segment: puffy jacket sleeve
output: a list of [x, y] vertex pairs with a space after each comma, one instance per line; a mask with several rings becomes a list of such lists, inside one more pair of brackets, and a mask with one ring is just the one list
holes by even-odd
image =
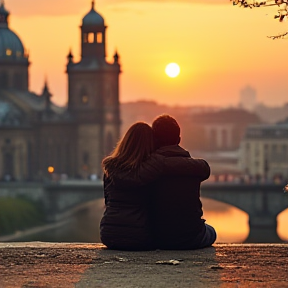
[[142, 163], [138, 169], [132, 170], [125, 173], [121, 173], [121, 175], [113, 177], [114, 183], [118, 185], [133, 186], [145, 185], [157, 180], [159, 178], [163, 176], [188, 176], [199, 179], [201, 181], [208, 179], [210, 175], [210, 167], [208, 163], [203, 159], [196, 159], [189, 157], [167, 157], [157, 153], [153, 153], [146, 161]]

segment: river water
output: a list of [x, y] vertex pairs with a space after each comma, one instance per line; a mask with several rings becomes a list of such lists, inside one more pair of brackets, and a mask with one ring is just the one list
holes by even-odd
[[[19, 237], [16, 241], [34, 241], [57, 242], [100, 242], [99, 231], [99, 224], [104, 208], [104, 200], [98, 200], [89, 203], [84, 211], [83, 210], [74, 215], [69, 222], [60, 227], [24, 237]], [[203, 198], [202, 201], [204, 214], [203, 218], [206, 219], [206, 223], [211, 225], [217, 230], [217, 243], [242, 243], [247, 237], [249, 232], [248, 219], [248, 215], [244, 212], [236, 208], [229, 205], [212, 200]], [[281, 239], [286, 242], [288, 241], [288, 231], [287, 227], [288, 221], [288, 209], [287, 209], [278, 215], [278, 227], [277, 232]]]

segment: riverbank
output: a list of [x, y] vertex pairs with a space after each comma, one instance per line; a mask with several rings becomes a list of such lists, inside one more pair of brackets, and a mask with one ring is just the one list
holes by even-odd
[[103, 200], [94, 200], [78, 206], [67, 211], [63, 220], [38, 226], [23, 230], [19, 230], [11, 234], [0, 236], [0, 242], [28, 242], [32, 241], [55, 242], [99, 242], [100, 238], [98, 230], [98, 224], [103, 213]]
[[160, 250], [143, 252], [110, 251], [100, 244], [74, 244], [34, 242], [18, 243], [0, 243], [0, 288], [52, 288], [56, 287], [67, 288], [105, 287], [114, 288], [123, 287], [128, 288], [145, 287], [179, 287], [184, 288], [196, 287], [202, 288], [263, 287], [284, 288], [288, 287], [288, 244], [217, 244], [210, 248], [191, 251], [164, 251]]

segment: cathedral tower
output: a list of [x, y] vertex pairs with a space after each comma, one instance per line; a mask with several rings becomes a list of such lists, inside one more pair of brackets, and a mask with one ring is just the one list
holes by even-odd
[[101, 164], [102, 158], [112, 150], [119, 138], [120, 124], [119, 99], [119, 75], [121, 71], [119, 63], [119, 57], [116, 51], [113, 63], [107, 63], [105, 50], [106, 40], [106, 28], [103, 17], [95, 10], [95, 4], [92, 0], [92, 6], [90, 11], [86, 14], [82, 20], [81, 31], [81, 58], [79, 62], [74, 62], [72, 51], [69, 52], [67, 65], [68, 83], [68, 110], [75, 118], [78, 128], [78, 156], [79, 174], [101, 174]]

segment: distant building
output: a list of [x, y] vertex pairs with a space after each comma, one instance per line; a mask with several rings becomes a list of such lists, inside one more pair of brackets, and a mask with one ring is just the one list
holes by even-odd
[[120, 72], [119, 57], [116, 51], [113, 63], [107, 63], [105, 59], [106, 31], [104, 20], [100, 14], [95, 11], [93, 0], [91, 10], [82, 20], [81, 31], [81, 60], [75, 63], [71, 50], [67, 58], [68, 92], [68, 107], [59, 107], [51, 102], [51, 93], [45, 80], [42, 94], [38, 95], [29, 91], [29, 57], [19, 37], [9, 29], [9, 14], [2, 1], [0, 5], [0, 142], [0, 179], [32, 180], [46, 178], [51, 173], [67, 175], [71, 177], [85, 177], [101, 174], [101, 161], [112, 149], [119, 137], [120, 125], [119, 98], [119, 76]]
[[[168, 114], [174, 117], [181, 122], [184, 117], [190, 119], [192, 115], [196, 114], [212, 112], [219, 111], [220, 109], [219, 107], [211, 106], [169, 106], [164, 104], [160, 104], [155, 101], [143, 100], [137, 100], [139, 101], [121, 103], [121, 117], [122, 123], [121, 127], [122, 133], [125, 133], [130, 126], [137, 121], [143, 121], [152, 124], [153, 120], [158, 116], [162, 114]], [[185, 129], [184, 125], [182, 128]]]
[[257, 115], [242, 109], [234, 108], [230, 108], [214, 112], [202, 113], [196, 114], [190, 117], [188, 122], [187, 119], [183, 128], [182, 137], [184, 145], [190, 150], [197, 150], [214, 152], [225, 151], [231, 151], [236, 150], [239, 148], [241, 140], [244, 135], [246, 129], [249, 125], [254, 124], [261, 123], [261, 121]]
[[257, 103], [257, 93], [255, 89], [248, 85], [243, 89], [240, 92], [240, 101], [239, 105], [240, 107], [249, 111], [254, 111], [254, 109]]
[[288, 103], [283, 104], [285, 105], [275, 106], [266, 106], [266, 105], [262, 103], [258, 103], [254, 111], [265, 123], [275, 124], [277, 122], [281, 121], [286, 118], [288, 117]]
[[288, 121], [287, 123], [264, 125], [253, 125], [247, 128], [245, 135], [241, 143], [240, 154], [240, 162], [239, 162], [241, 170], [247, 174], [257, 178], [263, 178], [272, 180], [279, 179], [288, 179]]

